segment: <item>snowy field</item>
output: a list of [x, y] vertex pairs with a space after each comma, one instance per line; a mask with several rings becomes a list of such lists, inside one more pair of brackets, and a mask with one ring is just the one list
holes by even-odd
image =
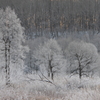
[[47, 80], [46, 78], [40, 79], [41, 78], [37, 75], [27, 75], [29, 76], [24, 76], [24, 78], [17, 82], [13, 81], [10, 87], [4, 86], [6, 85], [2, 85], [4, 84], [0, 85], [0, 100], [100, 100], [100, 78], [95, 76], [96, 77], [89, 78], [83, 77], [81, 81], [79, 80], [78, 76], [71, 76], [73, 77], [67, 76], [59, 76], [59, 75], [54, 78], [54, 81]]

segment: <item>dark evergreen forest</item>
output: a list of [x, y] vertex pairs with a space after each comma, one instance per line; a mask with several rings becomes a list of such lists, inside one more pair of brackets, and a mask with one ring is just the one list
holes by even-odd
[[98, 0], [0, 0], [0, 8], [4, 8], [8, 6], [9, 6], [13, 9], [14, 9], [18, 16], [22, 22], [22, 24], [25, 28], [26, 29], [26, 33], [29, 37], [30, 36], [34, 34], [36, 37], [41, 36], [45, 33], [48, 34], [48, 32], [49, 32], [51, 36], [58, 36], [60, 31], [62, 34], [67, 31], [68, 32], [73, 32], [86, 31], [90, 30], [94, 32], [94, 33], [98, 33], [100, 30], [100, 1]]

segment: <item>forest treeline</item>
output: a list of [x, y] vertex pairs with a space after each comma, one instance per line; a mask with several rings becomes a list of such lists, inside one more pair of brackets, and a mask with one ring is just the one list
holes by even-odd
[[45, 33], [47, 34], [49, 31], [53, 37], [54, 34], [59, 35], [59, 32], [64, 33], [62, 32], [69, 31], [85, 31], [90, 30], [99, 32], [100, 30], [100, 0], [0, 0], [0, 8], [4, 8], [8, 6], [9, 6], [14, 9], [18, 16], [21, 20], [22, 21], [22, 25], [25, 27], [27, 35], [32, 35], [34, 31], [35, 32], [35, 36], [39, 36], [44, 34]]

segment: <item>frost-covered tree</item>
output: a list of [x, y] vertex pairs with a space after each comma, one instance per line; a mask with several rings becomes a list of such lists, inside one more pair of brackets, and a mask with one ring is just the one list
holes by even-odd
[[70, 56], [70, 60], [71, 66], [70, 67], [74, 66], [73, 67], [71, 70], [71, 73], [75, 73], [79, 74], [79, 78], [81, 79], [82, 75], [88, 75], [86, 74], [92, 71], [93, 71], [96, 66], [93, 66], [93, 64], [95, 64], [97, 62], [98, 56], [97, 48], [92, 44], [90, 43], [86, 43], [82, 41], [81, 42], [77, 42], [73, 41], [75, 42], [71, 42], [68, 47], [69, 54]]
[[45, 45], [40, 45], [38, 49], [35, 51], [33, 56], [35, 57], [36, 61], [36, 65], [40, 66], [40, 70], [44, 65], [47, 70], [48, 76], [49, 77], [51, 77], [52, 81], [54, 77], [54, 73], [59, 72], [59, 70], [60, 70], [65, 66], [66, 62], [66, 60], [65, 60], [63, 55], [62, 52], [62, 51], [56, 40], [52, 39], [48, 40], [48, 41], [43, 44]]
[[25, 50], [26, 52], [26, 47], [21, 45], [23, 44], [22, 43], [25, 41], [23, 35], [24, 29], [21, 25], [21, 23], [19, 19], [15, 13], [16, 12], [9, 7], [8, 7], [4, 10], [0, 10], [0, 39], [2, 47], [3, 48], [0, 48], [2, 51], [2, 59], [4, 56], [5, 61], [5, 65], [3, 66], [5, 66], [6, 80], [6, 85], [10, 84], [10, 74], [11, 68], [9, 67], [14, 66], [22, 65], [20, 66], [22, 66], [24, 55], [23, 54]]
[[24, 70], [26, 74], [27, 73], [28, 75], [28, 73], [32, 74], [33, 72], [37, 72], [39, 70], [38, 66], [35, 65], [35, 59], [33, 55], [33, 51], [37, 48], [39, 48], [37, 47], [41, 44], [45, 44], [43, 43], [46, 42], [48, 39], [44, 37], [39, 37], [33, 40], [31, 39], [29, 39], [25, 41], [26, 46], [27, 44], [30, 50], [27, 54], [26, 56], [25, 63], [26, 66]]

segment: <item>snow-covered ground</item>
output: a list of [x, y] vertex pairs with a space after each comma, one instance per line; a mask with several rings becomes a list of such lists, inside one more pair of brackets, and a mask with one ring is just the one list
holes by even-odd
[[4, 85], [0, 85], [0, 100], [100, 100], [100, 78], [95, 76], [95, 77], [90, 78], [84, 77], [83, 76], [81, 81], [80, 81], [77, 75], [72, 77], [64, 75], [60, 76], [55, 76], [54, 81], [49, 80], [51, 79], [41, 78], [37, 75], [29, 75], [27, 76], [23, 76], [25, 77], [21, 80], [17, 82], [14, 81], [11, 85], [12, 86], [8, 87]]

